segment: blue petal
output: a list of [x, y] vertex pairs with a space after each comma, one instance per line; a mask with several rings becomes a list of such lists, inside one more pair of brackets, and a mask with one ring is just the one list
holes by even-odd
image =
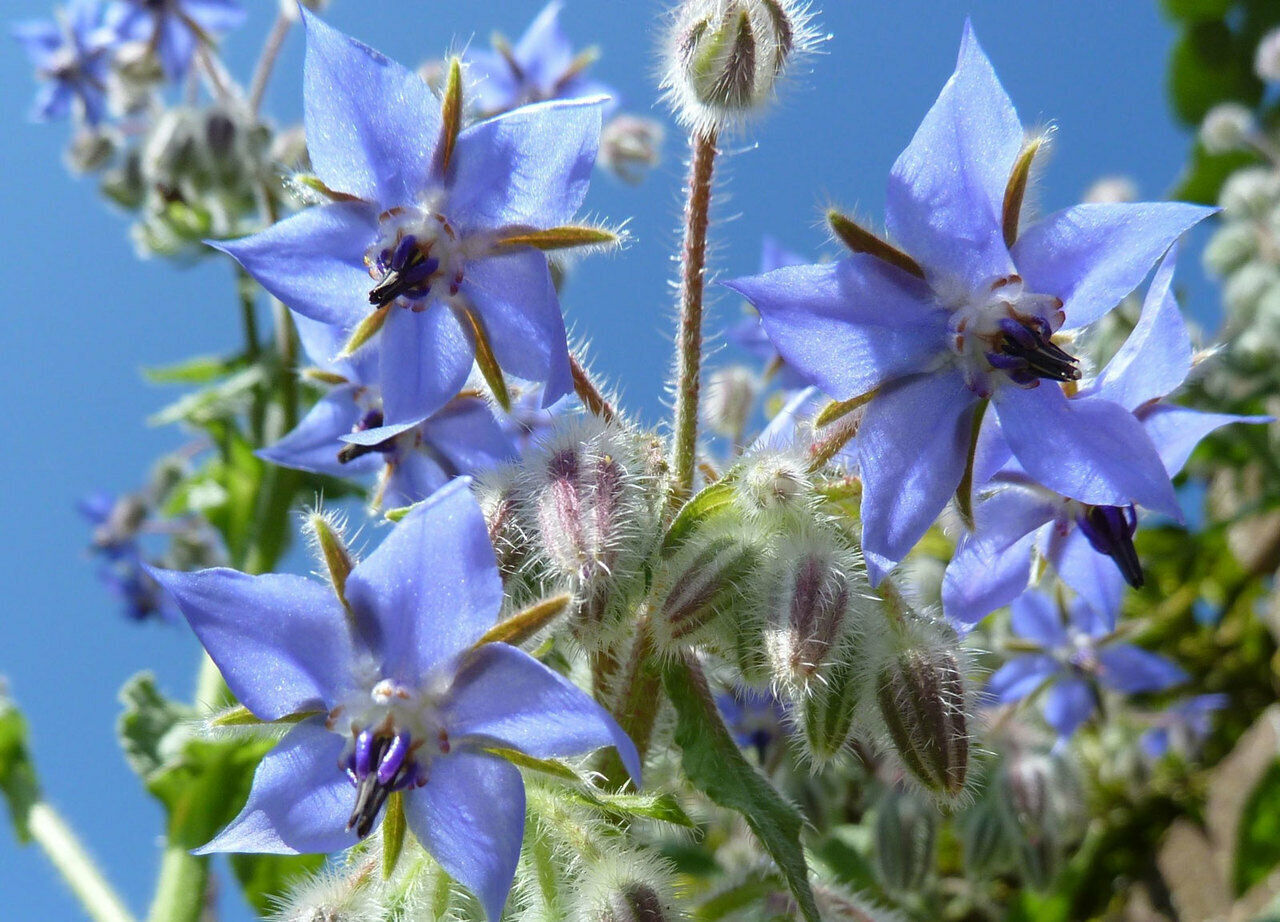
[[375, 446], [387, 440], [395, 438], [420, 424], [411, 422], [392, 425], [386, 425], [367, 429], [356, 432], [349, 431], [341, 435], [339, 440], [343, 443], [364, 446]]
[[1007, 604], [1024, 591], [1029, 579], [1035, 534], [1028, 534], [1008, 547], [999, 550], [983, 547], [977, 542], [961, 543], [944, 574], [941, 593], [944, 611], [948, 619], [958, 630], [965, 631], [978, 623], [989, 613]]
[[45, 85], [38, 91], [33, 108], [32, 119], [38, 121], [51, 121], [64, 118], [68, 113], [75, 95], [70, 85], [64, 81], [54, 81]]
[[1019, 701], [1031, 694], [1045, 682], [1061, 672], [1061, 667], [1051, 656], [1037, 654], [1017, 656], [1002, 666], [990, 677], [983, 696], [996, 703], [1007, 704]]
[[63, 46], [64, 36], [57, 24], [51, 21], [31, 21], [16, 24], [12, 27], [11, 34], [21, 44], [28, 55], [31, 62], [37, 69], [44, 69], [49, 60]]
[[1180, 514], [1172, 483], [1149, 438], [1136, 418], [1121, 406], [1099, 398], [1067, 399], [1058, 386], [1047, 382], [1036, 388], [998, 387], [991, 400], [1000, 417], [1003, 433], [1019, 462], [1032, 478], [1054, 491], [1089, 504], [1122, 506], [1134, 503], [1175, 516]]
[[1126, 643], [1116, 643], [1099, 649], [1098, 655], [1102, 668], [1098, 679], [1106, 685], [1117, 691], [1130, 694], [1159, 691], [1187, 681], [1189, 677], [1181, 668], [1167, 659], [1154, 653]]
[[304, 119], [309, 155], [317, 174], [330, 188], [377, 204], [384, 210], [394, 206], [414, 204], [426, 187], [440, 130], [440, 106], [420, 76], [338, 31], [304, 10], [307, 33], [304, 84]]
[[[902, 559], [932, 524], [956, 490], [964, 470], [971, 433], [974, 397], [956, 371], [945, 373], [912, 376], [885, 387], [868, 405], [857, 438], [864, 489], [862, 504], [864, 550], [893, 563]], [[876, 561], [873, 570], [883, 570], [883, 562]], [[877, 583], [882, 574], [871, 574]]]
[[381, 465], [381, 457], [375, 454], [359, 457], [345, 464], [337, 459], [342, 446], [342, 436], [350, 434], [364, 413], [355, 398], [360, 388], [354, 385], [336, 387], [316, 404], [294, 429], [274, 444], [259, 450], [258, 456], [279, 466], [339, 477], [357, 477], [376, 471]]
[[423, 440], [432, 451], [448, 461], [457, 474], [472, 474], [490, 469], [517, 456], [514, 444], [498, 422], [486, 401], [478, 398], [468, 398], [455, 401], [425, 422], [422, 428]]
[[481, 319], [499, 365], [504, 371], [529, 381], [545, 382], [542, 406], [546, 407], [573, 390], [565, 326], [546, 258], [540, 251], [529, 249], [487, 258], [468, 265], [462, 291]]
[[1096, 707], [1096, 700], [1092, 688], [1083, 680], [1071, 678], [1062, 680], [1049, 689], [1044, 701], [1043, 712], [1046, 720], [1063, 739], [1071, 736], [1079, 726], [1089, 719]]
[[419, 451], [411, 451], [390, 461], [385, 488], [382, 493], [380, 506], [393, 508], [403, 507], [422, 501], [447, 484], [451, 477], [437, 462]]
[[945, 350], [947, 313], [936, 306], [926, 283], [867, 254], [857, 254], [833, 264], [785, 267], [760, 276], [741, 278], [723, 283], [746, 298], [759, 310], [766, 331], [785, 362], [834, 398], [842, 400], [855, 398], [891, 379], [924, 370]]
[[1139, 417], [1145, 431], [1153, 443], [1169, 475], [1173, 476], [1181, 470], [1200, 441], [1218, 428], [1233, 423], [1265, 424], [1275, 421], [1270, 416], [1245, 416], [1202, 412], [1174, 405], [1158, 405], [1141, 413]]
[[170, 82], [177, 82], [184, 76], [191, 64], [197, 44], [197, 37], [190, 27], [177, 15], [160, 13], [156, 27], [159, 31], [157, 50], [164, 74]]
[[356, 202], [312, 207], [271, 226], [257, 234], [234, 241], [212, 241], [208, 244], [231, 255], [269, 292], [300, 314], [340, 328], [352, 328], [372, 309], [367, 296], [372, 283], [363, 259], [377, 232], [376, 216], [370, 207]]
[[495, 52], [484, 49], [475, 49], [466, 51], [465, 60], [469, 94], [469, 102], [478, 112], [485, 113], [501, 112], [515, 107], [521, 103], [522, 87], [515, 77], [505, 57]]
[[564, 5], [558, 0], [551, 0], [526, 29], [513, 50], [514, 56], [524, 69], [528, 80], [539, 87], [550, 87], [559, 80], [573, 62], [574, 54], [572, 46], [559, 24], [559, 15]]
[[1142, 203], [1134, 204], [1085, 204], [1059, 211], [1024, 231], [1012, 249], [1017, 269], [1030, 291], [1054, 295], [1064, 300], [1065, 329], [1081, 328], [1111, 310], [1141, 283], [1156, 262], [1184, 232], [1212, 213], [1214, 209], [1180, 203]]
[[602, 102], [596, 99], [548, 102], [524, 106], [467, 128], [460, 134], [453, 158], [453, 176], [448, 206], [449, 218], [466, 234], [475, 231], [514, 227], [550, 228], [570, 223], [585, 198], [599, 144]]
[[581, 755], [606, 746], [614, 746], [638, 787], [641, 779], [641, 764], [634, 744], [612, 717], [586, 693], [564, 677], [517, 648], [501, 643], [487, 644], [476, 653], [455, 681], [446, 710], [451, 735], [477, 740], [476, 745], [496, 745], [515, 749], [540, 759]]
[[376, 342], [364, 345], [353, 355], [337, 359], [350, 338], [354, 328], [337, 326], [312, 319], [294, 311], [292, 315], [301, 344], [306, 355], [320, 369], [344, 377], [353, 384], [368, 384], [377, 380], [378, 352]]
[[306, 710], [330, 710], [352, 686], [353, 642], [341, 604], [330, 586], [293, 575], [273, 574], [253, 576], [225, 568], [186, 572], [147, 568], [150, 573], [173, 598], [237, 698], [259, 718], [273, 720]]
[[495, 622], [504, 595], [484, 517], [470, 491], [469, 479], [455, 480], [413, 510], [396, 526], [372, 555], [357, 564], [346, 583], [346, 595], [376, 650], [380, 650], [385, 675], [415, 685], [438, 665], [453, 658], [480, 638]]
[[1095, 608], [1086, 598], [1078, 596], [1069, 602], [1067, 608], [1068, 619], [1078, 636], [1095, 639], [1103, 638], [1115, 629], [1118, 611], [1106, 611]]
[[1096, 551], [1078, 528], [1072, 527], [1066, 536], [1051, 541], [1045, 551], [1045, 555], [1061, 579], [1095, 612], [1103, 617], [1104, 633], [1114, 629], [1119, 612], [1126, 584], [1118, 566], [1111, 558]]
[[490, 922], [498, 922], [513, 881], [522, 842], [525, 819], [524, 782], [517, 768], [501, 758], [462, 751], [432, 761], [427, 786], [409, 792], [404, 801], [407, 824], [428, 852], [455, 879], [477, 895]]
[[380, 374], [384, 416], [387, 425], [421, 421], [444, 406], [464, 385], [474, 360], [475, 348], [471, 333], [448, 304], [436, 301], [419, 313], [393, 304], [380, 335]]
[[1066, 630], [1056, 605], [1050, 597], [1038, 591], [1032, 591], [1023, 594], [1011, 604], [1011, 628], [1019, 636], [1035, 643], [1048, 650], [1066, 646], [1068, 642]]
[[186, 0], [183, 4], [183, 12], [199, 25], [204, 31], [217, 35], [231, 30], [240, 26], [246, 18], [246, 12], [236, 0]]
[[923, 266], [932, 279], [956, 278], [971, 287], [1014, 271], [1003, 237], [1003, 201], [1011, 173], [1024, 142], [1024, 132], [1012, 104], [967, 22], [956, 69], [891, 172], [886, 203], [886, 225], [889, 235]]
[[231, 852], [286, 854], [337, 852], [357, 843], [357, 835], [344, 827], [354, 803], [354, 788], [338, 765], [345, 742], [340, 736], [325, 729], [323, 718], [311, 718], [297, 725], [262, 759], [256, 771], [248, 800], [239, 815], [211, 841], [194, 853]]

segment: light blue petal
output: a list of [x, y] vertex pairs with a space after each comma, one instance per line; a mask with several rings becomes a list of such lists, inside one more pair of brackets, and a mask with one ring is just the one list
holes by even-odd
[[49, 60], [63, 45], [64, 36], [57, 24], [51, 21], [29, 21], [15, 24], [11, 28], [11, 34], [23, 47], [33, 65], [38, 69], [44, 68]]
[[1204, 412], [1173, 405], [1161, 404], [1142, 412], [1139, 416], [1143, 428], [1153, 443], [1169, 475], [1173, 476], [1181, 470], [1200, 441], [1218, 428], [1233, 423], [1265, 424], [1275, 421], [1270, 416], [1245, 416]]
[[170, 82], [177, 82], [185, 75], [192, 62], [197, 43], [197, 37], [190, 27], [178, 16], [169, 13], [160, 15], [156, 26], [159, 30], [157, 51], [164, 74]]
[[479, 650], [456, 679], [446, 709], [446, 719], [451, 735], [478, 741], [474, 745], [496, 745], [515, 749], [540, 759], [582, 755], [607, 746], [614, 746], [638, 788], [641, 777], [640, 760], [634, 744], [612, 717], [585, 692], [564, 677], [517, 648], [501, 643], [492, 643]]
[[573, 48], [560, 26], [558, 18], [564, 4], [559, 0], [551, 0], [528, 26], [513, 50], [514, 56], [524, 69], [528, 80], [538, 86], [550, 88], [567, 70], [574, 60]]
[[338, 765], [345, 742], [340, 736], [325, 729], [323, 718], [311, 718], [297, 725], [262, 759], [256, 771], [248, 800], [239, 815], [209, 843], [196, 850], [196, 854], [219, 852], [290, 854], [337, 852], [357, 843], [357, 835], [344, 827], [354, 804], [355, 789]]
[[448, 208], [449, 217], [464, 234], [507, 227], [548, 228], [570, 223], [585, 198], [599, 144], [602, 101], [577, 100], [548, 102], [524, 106], [467, 128], [460, 134], [453, 158], [453, 173]]
[[466, 398], [454, 401], [443, 410], [426, 421], [422, 427], [422, 438], [431, 453], [447, 461], [456, 474], [472, 474], [491, 469], [518, 456], [511, 438], [505, 433], [486, 401], [479, 398]]
[[506, 372], [529, 381], [545, 382], [542, 405], [546, 408], [573, 390], [566, 331], [557, 296], [544, 254], [534, 249], [524, 249], [506, 255], [490, 257], [468, 265], [462, 292], [481, 318], [499, 366]]
[[868, 405], [856, 439], [864, 487], [862, 506], [864, 550], [892, 562], [901, 560], [930, 527], [956, 490], [964, 470], [971, 433], [974, 397], [956, 371], [945, 373], [912, 376], [885, 387]]
[[147, 568], [150, 573], [173, 598], [237, 698], [257, 716], [268, 721], [308, 710], [330, 710], [352, 686], [353, 642], [341, 604], [330, 586], [294, 575], [272, 574], [253, 576], [225, 568], [186, 572]]
[[473, 49], [467, 51], [464, 58], [465, 62], [469, 105], [481, 113], [494, 113], [508, 110], [520, 104], [522, 88], [517, 81], [506, 59], [498, 53], [485, 49]]
[[1087, 599], [1078, 596], [1069, 602], [1067, 608], [1068, 619], [1078, 635], [1096, 640], [1104, 637], [1115, 629], [1118, 611], [1105, 611], [1095, 608]]
[[523, 780], [518, 769], [501, 758], [462, 751], [432, 761], [427, 786], [411, 791], [404, 800], [407, 824], [428, 852], [453, 878], [477, 895], [489, 922], [498, 922], [513, 881], [522, 842], [525, 819], [525, 800]]
[[1031, 694], [1045, 682], [1060, 673], [1061, 667], [1053, 658], [1046, 655], [1035, 654], [1018, 656], [1003, 665], [992, 674], [984, 691], [984, 697], [995, 703], [1008, 704], [1019, 701]]
[[342, 437], [349, 434], [363, 416], [363, 410], [356, 401], [357, 385], [338, 386], [316, 403], [294, 429], [277, 442], [258, 451], [258, 456], [274, 464], [289, 468], [340, 477], [357, 478], [375, 471], [382, 465], [381, 456], [376, 454], [362, 456], [344, 464], [337, 457], [343, 445]]
[[1062, 210], [1026, 229], [1013, 247], [1014, 262], [1029, 291], [1057, 296], [1063, 300], [1066, 317], [1063, 329], [1074, 329], [1086, 325], [1113, 309], [1143, 281], [1155, 263], [1184, 232], [1212, 213], [1214, 209], [1180, 203], [1141, 203], [1133, 204], [1083, 204]]
[[1187, 681], [1189, 677], [1181, 668], [1164, 657], [1127, 643], [1115, 643], [1100, 649], [1097, 654], [1103, 668], [1098, 678], [1107, 686], [1119, 692], [1131, 694], [1159, 691]]
[[1089, 504], [1122, 506], [1134, 503], [1175, 516], [1180, 514], [1172, 484], [1152, 443], [1135, 417], [1121, 406], [1099, 398], [1067, 399], [1057, 385], [1047, 382], [1030, 389], [1009, 385], [998, 388], [991, 399], [999, 415], [1003, 433], [1020, 464], [1032, 478], [1054, 491]]
[[1044, 699], [1043, 712], [1046, 720], [1059, 736], [1065, 739], [1073, 734], [1078, 727], [1090, 718], [1096, 707], [1096, 700], [1092, 689], [1086, 681], [1072, 678], [1062, 680], [1049, 689]]
[[1026, 588], [1030, 576], [1031, 556], [1035, 535], [1030, 532], [1006, 547], [997, 548], [967, 537], [962, 540], [944, 574], [942, 586], [942, 601], [946, 617], [960, 630], [965, 631], [978, 623], [989, 613], [1011, 602]]
[[382, 500], [382, 506], [390, 508], [404, 507], [422, 501], [447, 484], [451, 477], [436, 461], [419, 451], [408, 452], [389, 462], [391, 466]]
[[370, 207], [359, 203], [338, 203], [309, 208], [251, 236], [232, 241], [212, 241], [208, 244], [231, 255], [268, 291], [297, 312], [321, 322], [350, 329], [372, 310], [368, 297], [372, 283], [363, 259], [377, 232], [376, 216]]
[[760, 267], [760, 274], [765, 274], [776, 269], [807, 264], [809, 260], [797, 253], [785, 247], [775, 238], [766, 234], [762, 239], [762, 245]]
[[239, 27], [246, 18], [246, 10], [235, 0], [184, 0], [183, 11], [205, 31], [216, 36]]
[[1029, 591], [1017, 598], [1011, 605], [1011, 628], [1018, 636], [1034, 642], [1046, 650], [1062, 647], [1068, 643], [1067, 633], [1056, 605], [1050, 597], [1038, 591]]
[[414, 203], [426, 187], [440, 130], [440, 105], [419, 75], [338, 31], [304, 10], [307, 35], [304, 81], [304, 120], [310, 159], [319, 177], [332, 189], [378, 204], [381, 210]]
[[946, 349], [947, 312], [937, 306], [926, 283], [870, 255], [857, 254], [836, 263], [785, 267], [763, 275], [733, 280], [723, 283], [750, 301], [758, 310], [770, 339], [788, 365], [839, 401], [857, 397], [889, 380], [924, 370]]
[[1003, 238], [1003, 201], [1011, 173], [1024, 142], [1024, 132], [1012, 104], [967, 22], [956, 69], [908, 146], [892, 167], [886, 202], [886, 227], [891, 238], [920, 263], [935, 282], [954, 278], [972, 287], [1013, 272], [1013, 265]]
[[475, 348], [470, 330], [448, 305], [438, 301], [429, 305], [425, 311], [416, 312], [393, 304], [380, 335], [380, 376], [385, 424], [390, 425], [421, 421], [448, 403], [464, 385], [473, 363]]
[[358, 563], [346, 583], [346, 596], [380, 655], [386, 675], [416, 686], [433, 669], [469, 647], [494, 624], [504, 595], [484, 517], [470, 491], [469, 479], [454, 480], [408, 514], [370, 556]]
[[75, 96], [74, 91], [67, 82], [58, 80], [47, 83], [38, 90], [31, 117], [36, 121], [52, 121], [65, 118], [69, 112]]
[[1063, 582], [1073, 589], [1088, 606], [1102, 618], [1103, 633], [1113, 630], [1119, 613], [1126, 584], [1118, 565], [1109, 557], [1096, 551], [1078, 527], [1072, 527], [1066, 535], [1048, 543], [1045, 555]]

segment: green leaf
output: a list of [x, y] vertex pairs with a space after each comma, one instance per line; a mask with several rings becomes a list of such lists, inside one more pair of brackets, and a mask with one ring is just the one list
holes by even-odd
[[1197, 22], [1185, 30], [1171, 53], [1168, 76], [1168, 88], [1175, 113], [1180, 120], [1189, 125], [1198, 126], [1210, 109], [1221, 102], [1233, 101], [1254, 107], [1262, 97], [1263, 85], [1252, 71], [1252, 46], [1234, 34], [1223, 21]]
[[277, 909], [293, 883], [318, 871], [325, 862], [325, 855], [310, 855], [232, 854], [228, 856], [230, 865], [244, 896], [259, 916], [267, 917], [272, 911]]
[[873, 890], [879, 887], [876, 873], [869, 860], [873, 846], [871, 828], [851, 823], [837, 826], [810, 849], [814, 857], [830, 874], [833, 879], [854, 890]]
[[676, 659], [666, 665], [663, 672], [664, 687], [677, 713], [675, 738], [683, 753], [683, 768], [690, 781], [716, 804], [741, 814], [781, 871], [805, 919], [809, 922], [822, 922], [808, 881], [805, 857], [799, 838], [803, 820], [797, 809], [785, 800], [746, 760], [723, 724], [701, 671], [694, 660]]
[[254, 389], [266, 380], [265, 370], [260, 366], [251, 366], [240, 371], [213, 386], [186, 395], [149, 417], [147, 421], [150, 426], [161, 426], [182, 422], [203, 426], [216, 419], [225, 419], [235, 415], [247, 406]]
[[165, 698], [157, 689], [153, 674], [144, 671], [129, 679], [118, 694], [125, 710], [117, 721], [117, 734], [127, 761], [135, 773], [145, 779], [179, 756], [189, 736], [184, 722], [195, 716], [191, 709]]
[[663, 556], [669, 556], [696, 530], [724, 511], [732, 504], [734, 497], [734, 486], [731, 476], [728, 476], [705, 488], [693, 497], [682, 507], [669, 528], [663, 542], [662, 552]]
[[1250, 794], [1242, 809], [1238, 830], [1232, 882], [1236, 896], [1243, 895], [1253, 886], [1270, 875], [1280, 864], [1280, 761], [1271, 765]]
[[1237, 170], [1245, 166], [1260, 162], [1258, 155], [1248, 151], [1235, 151], [1213, 155], [1205, 151], [1202, 145], [1198, 143], [1193, 147], [1188, 164], [1184, 168], [1169, 198], [1216, 206], [1223, 185], [1228, 177]]
[[228, 375], [237, 368], [239, 363], [219, 356], [196, 356], [171, 365], [142, 369], [143, 376], [149, 382], [155, 384], [207, 384]]
[[8, 805], [11, 818], [18, 840], [23, 843], [30, 841], [28, 818], [31, 808], [40, 798], [40, 791], [34, 767], [28, 750], [26, 721], [20, 710], [0, 691], [0, 790]]
[[1224, 18], [1231, 9], [1236, 0], [1160, 0], [1165, 14], [1174, 19], [1191, 22], [1211, 20], [1218, 20]]

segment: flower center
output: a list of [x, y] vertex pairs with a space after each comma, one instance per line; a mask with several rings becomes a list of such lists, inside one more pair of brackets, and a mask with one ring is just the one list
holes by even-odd
[[1000, 277], [974, 293], [954, 311], [950, 324], [953, 352], [957, 355], [969, 387], [983, 396], [989, 396], [1000, 376], [1022, 387], [1035, 387], [1041, 378], [1063, 382], [1078, 380], [1081, 374], [1077, 360], [1052, 341], [1052, 336], [1063, 322], [1062, 301], [1056, 296], [1027, 292], [1019, 275]]
[[1082, 504], [1076, 518], [1078, 526], [1094, 550], [1113, 559], [1128, 583], [1135, 588], [1140, 588], [1144, 582], [1143, 572], [1133, 542], [1137, 524], [1136, 510], [1132, 504], [1125, 506], [1091, 506]]
[[365, 261], [374, 283], [369, 293], [369, 302], [379, 309], [395, 302], [417, 312], [425, 310], [433, 300], [446, 300], [456, 295], [463, 280], [463, 260], [455, 231], [442, 215], [425, 209], [413, 207], [393, 209], [383, 214], [378, 238], [366, 254]]
[[[361, 457], [374, 453], [389, 455], [396, 451], [399, 436], [393, 436], [371, 445], [347, 443], [339, 451], [337, 457], [340, 464], [347, 464]], [[352, 429], [353, 434], [381, 427], [385, 421], [381, 408], [374, 408], [367, 411]]]

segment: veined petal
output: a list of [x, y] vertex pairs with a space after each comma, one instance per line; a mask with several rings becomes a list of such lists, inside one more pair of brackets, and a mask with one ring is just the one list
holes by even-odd
[[1118, 565], [1109, 557], [1096, 551], [1078, 527], [1072, 527], [1065, 537], [1054, 536], [1043, 551], [1060, 578], [1095, 612], [1103, 618], [1104, 633], [1114, 630], [1126, 585]]
[[1233, 423], [1265, 424], [1275, 421], [1271, 416], [1246, 416], [1203, 412], [1169, 404], [1160, 404], [1138, 414], [1142, 426], [1154, 445], [1169, 475], [1173, 476], [1181, 470], [1200, 441], [1218, 428]]
[[173, 598], [237, 698], [259, 718], [270, 721], [302, 711], [331, 709], [351, 686], [354, 647], [341, 604], [329, 586], [297, 576], [280, 574], [250, 575], [224, 567], [187, 572], [147, 568], [149, 572]]
[[1003, 433], [1015, 456], [1030, 476], [1057, 493], [1091, 504], [1124, 506], [1133, 503], [1178, 517], [1179, 509], [1172, 484], [1150, 440], [1135, 417], [1121, 406], [1099, 398], [1068, 399], [1057, 386], [1046, 383], [1031, 389], [1008, 386], [998, 387], [991, 400], [1000, 417]]
[[338, 764], [345, 742], [340, 736], [325, 729], [323, 718], [312, 718], [298, 724], [262, 759], [256, 771], [248, 800], [239, 815], [211, 841], [195, 851], [199, 854], [231, 852], [287, 854], [336, 852], [355, 844], [358, 836], [345, 828], [355, 791]]
[[1005, 190], [1025, 137], [1015, 109], [967, 22], [956, 68], [911, 141], [892, 168], [886, 203], [886, 227], [894, 241], [924, 267], [930, 277], [953, 277], [974, 287], [990, 279], [1011, 274], [1014, 267], [1003, 239], [1002, 219]]
[[1155, 273], [1147, 293], [1138, 323], [1119, 350], [1091, 385], [1089, 391], [1133, 411], [1148, 401], [1166, 396], [1182, 385], [1192, 367], [1192, 343], [1172, 289], [1175, 255], [1172, 248]]
[[1074, 329], [1088, 324], [1111, 310], [1141, 283], [1154, 264], [1185, 231], [1212, 213], [1214, 209], [1182, 203], [1127, 203], [1119, 204], [1082, 204], [1057, 212], [1025, 230], [1013, 247], [1013, 259], [1028, 290], [1053, 295], [1063, 299], [1066, 318], [1063, 329]]
[[602, 100], [556, 101], [520, 107], [468, 128], [460, 134], [454, 156], [454, 173], [450, 181], [449, 216], [464, 233], [515, 226], [543, 229], [568, 224], [584, 200], [599, 145]]
[[258, 451], [258, 456], [280, 466], [339, 477], [357, 477], [376, 471], [381, 465], [381, 456], [374, 454], [362, 456], [347, 463], [339, 461], [338, 456], [343, 444], [340, 437], [350, 434], [362, 417], [362, 411], [355, 398], [360, 388], [354, 384], [335, 387], [313, 407], [294, 429], [277, 442]]
[[1099, 649], [1098, 656], [1103, 668], [1098, 678], [1106, 685], [1118, 691], [1131, 694], [1163, 690], [1189, 680], [1187, 674], [1174, 663], [1159, 655], [1127, 643], [1116, 643]]
[[[864, 490], [862, 504], [864, 550], [887, 561], [900, 561], [932, 524], [956, 490], [966, 464], [974, 400], [958, 371], [917, 375], [897, 381], [884, 389], [868, 404], [857, 438]], [[882, 574], [872, 574], [876, 582]]]
[[462, 751], [432, 761], [427, 786], [409, 792], [405, 798], [406, 819], [415, 836], [448, 873], [477, 896], [490, 922], [499, 920], [514, 878], [523, 836], [525, 816], [524, 782], [517, 768], [498, 757]]
[[470, 479], [454, 480], [408, 514], [373, 553], [358, 564], [347, 579], [346, 596], [369, 636], [371, 646], [379, 650], [387, 676], [415, 684], [437, 666], [469, 647], [493, 625], [502, 602], [502, 586], [484, 518], [470, 491]]
[[385, 423], [389, 425], [420, 421], [438, 410], [454, 397], [464, 385], [474, 360], [475, 348], [471, 335], [450, 305], [437, 301], [418, 313], [392, 304], [380, 335], [380, 373]]
[[1079, 726], [1089, 719], [1096, 707], [1096, 700], [1092, 689], [1086, 681], [1074, 678], [1064, 678], [1047, 691], [1043, 706], [1043, 712], [1046, 720], [1062, 739], [1071, 736]]
[[451, 735], [482, 740], [476, 745], [497, 744], [541, 758], [581, 755], [606, 746], [614, 746], [638, 787], [642, 768], [635, 746], [614, 719], [582, 689], [522, 651], [501, 642], [484, 645], [463, 669], [451, 691], [447, 712]]
[[1031, 694], [1043, 683], [1061, 672], [1061, 666], [1050, 656], [1038, 654], [1015, 656], [991, 675], [984, 693], [985, 697], [998, 704], [1007, 704], [1019, 701]]
[[1068, 642], [1067, 632], [1054, 602], [1050, 597], [1040, 592], [1034, 591], [1025, 593], [1011, 604], [1011, 627], [1018, 636], [1034, 642], [1047, 650], [1065, 646]]
[[360, 203], [338, 203], [309, 208], [271, 226], [257, 234], [234, 241], [212, 241], [208, 244], [231, 255], [268, 291], [297, 312], [318, 321], [340, 327], [351, 327], [371, 309], [367, 296], [372, 283], [363, 259], [377, 232], [376, 216], [371, 207]]
[[935, 304], [927, 284], [869, 254], [855, 254], [834, 264], [784, 267], [759, 276], [741, 278], [723, 283], [752, 303], [759, 310], [765, 330], [786, 363], [834, 398], [844, 400], [859, 396], [889, 380], [925, 370], [937, 355], [945, 351], [947, 313]]
[[304, 117], [309, 155], [317, 174], [330, 188], [379, 205], [383, 209], [414, 203], [427, 184], [440, 126], [440, 106], [420, 76], [334, 28], [304, 10], [307, 38], [304, 79]]
[[545, 255], [535, 249], [523, 249], [505, 255], [489, 257], [469, 265], [462, 292], [475, 309], [481, 320], [499, 366], [506, 372], [529, 381], [546, 382], [541, 406], [548, 407], [573, 389], [565, 325]]

